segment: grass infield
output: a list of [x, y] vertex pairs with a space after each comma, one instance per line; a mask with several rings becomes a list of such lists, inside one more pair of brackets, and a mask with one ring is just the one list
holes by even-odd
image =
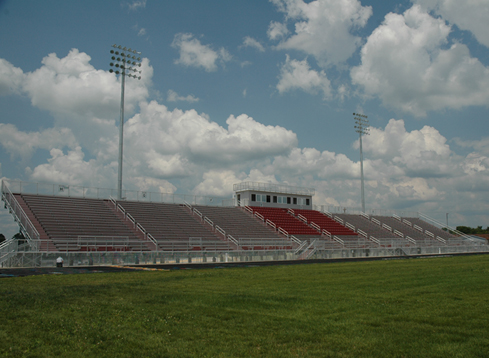
[[0, 357], [444, 357], [489, 357], [489, 255], [421, 259], [218, 269], [53, 275], [0, 279]]

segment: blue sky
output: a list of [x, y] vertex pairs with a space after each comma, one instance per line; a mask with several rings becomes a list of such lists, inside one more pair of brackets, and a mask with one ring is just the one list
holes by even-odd
[[[26, 1], [0, 1], [0, 177], [5, 179], [96, 187], [115, 188], [117, 184], [117, 157], [120, 80], [108, 72], [110, 46], [115, 43], [143, 52], [142, 81], [128, 80], [126, 90], [124, 189], [232, 197], [232, 184], [242, 181], [284, 182], [293, 185], [316, 188], [315, 204], [360, 207], [359, 152], [352, 112], [368, 114], [372, 133], [364, 139], [367, 208], [419, 211], [443, 221], [448, 211], [451, 225], [489, 226], [489, 148], [487, 104], [489, 100], [489, 3], [485, 0], [474, 0], [462, 3], [454, 0], [370, 1], [344, 0], [237, 0]], [[6, 211], [0, 212], [0, 231], [9, 236], [18, 229]]]

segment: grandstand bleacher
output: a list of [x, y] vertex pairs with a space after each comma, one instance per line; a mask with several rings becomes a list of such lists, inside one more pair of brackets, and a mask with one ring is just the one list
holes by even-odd
[[[262, 201], [261, 206], [212, 206], [129, 200], [122, 200], [25, 193], [12, 193], [2, 182], [2, 199], [22, 228], [30, 241], [36, 243], [35, 250], [42, 252], [201, 252], [227, 253], [251, 251], [266, 251], [287, 252], [294, 257], [301, 259], [308, 258], [318, 252], [343, 250], [341, 255], [350, 255], [359, 250], [366, 256], [372, 250], [378, 250], [379, 254], [398, 254], [404, 252], [422, 252], [421, 248], [431, 248], [425, 252], [451, 252], [458, 246], [487, 245], [446, 231], [418, 217], [407, 217], [341, 213], [337, 214], [302, 208], [268, 207]], [[13, 256], [3, 245], [0, 249], [6, 252], [2, 257]], [[402, 251], [384, 251], [387, 249], [394, 249]]]

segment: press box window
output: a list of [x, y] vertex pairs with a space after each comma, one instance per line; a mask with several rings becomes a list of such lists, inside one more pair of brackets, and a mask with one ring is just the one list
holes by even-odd
[[310, 204], [310, 199], [308, 198], [306, 198], [306, 206], [309, 206]]
[[273, 203], [277, 203], [277, 196], [273, 196]]
[[289, 197], [287, 197], [287, 204], [291, 204], [291, 198]]
[[251, 194], [251, 201], [254, 202], [256, 201], [256, 194]]
[[294, 197], [293, 200], [293, 204], [296, 205], [297, 205], [297, 198]]

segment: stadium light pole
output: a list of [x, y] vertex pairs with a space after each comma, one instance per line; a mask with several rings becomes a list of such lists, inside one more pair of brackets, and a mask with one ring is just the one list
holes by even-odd
[[121, 96], [120, 113], [119, 136], [119, 147], [118, 170], [118, 200], [122, 200], [122, 176], [123, 154], [123, 135], [124, 113], [125, 76], [140, 80], [142, 76], [136, 76], [141, 74], [140, 70], [137, 69], [141, 67], [141, 52], [124, 47], [123, 46], [114, 44], [110, 50], [112, 63], [110, 61], [110, 66], [115, 68], [110, 68], [109, 72], [117, 75], [121, 74]]
[[368, 119], [367, 121], [368, 116], [361, 114], [357, 113], [353, 113], [354, 118], [355, 122], [355, 126], [354, 127], [356, 132], [359, 133], [360, 153], [361, 175], [361, 194], [362, 212], [366, 213], [365, 212], [365, 205], [364, 184], [363, 160], [362, 138], [362, 135], [369, 135], [369, 124]]

